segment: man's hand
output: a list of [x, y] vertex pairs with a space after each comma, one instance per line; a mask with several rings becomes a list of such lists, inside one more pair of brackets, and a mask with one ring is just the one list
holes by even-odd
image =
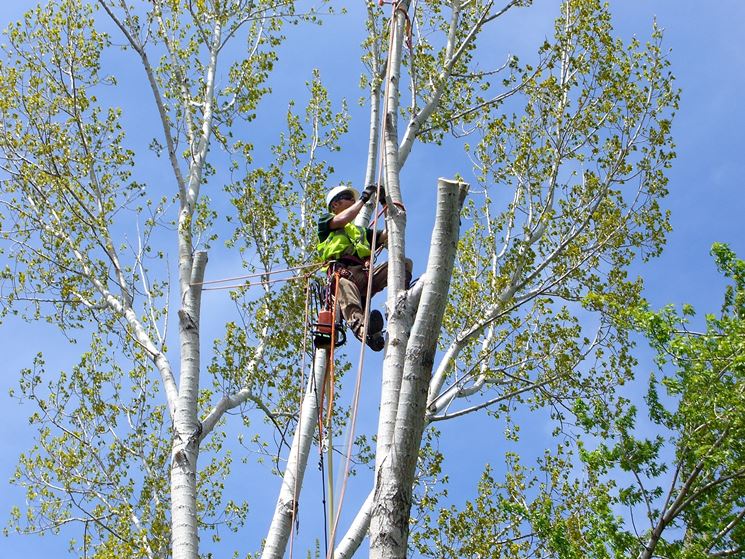
[[[375, 195], [379, 185], [373, 184], [369, 184], [360, 195], [360, 200], [364, 203], [370, 199]], [[380, 203], [384, 205], [386, 198], [386, 194], [383, 186], [381, 183], [380, 188]]]
[[380, 199], [379, 199], [381, 204], [384, 205], [386, 204], [387, 198], [386, 192], [383, 184], [381, 182], [380, 187]]
[[365, 203], [372, 197], [376, 194], [376, 184], [370, 184], [364, 189], [360, 195], [359, 200]]

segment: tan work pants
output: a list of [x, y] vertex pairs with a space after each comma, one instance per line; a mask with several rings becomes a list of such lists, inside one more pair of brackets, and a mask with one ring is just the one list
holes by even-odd
[[[363, 306], [367, 290], [368, 274], [368, 268], [362, 265], [345, 265], [337, 264], [337, 266], [344, 268], [345, 272], [341, 272], [347, 277], [340, 276], [337, 294], [337, 305], [346, 323], [358, 339], [362, 339], [362, 334], [364, 319]], [[384, 262], [373, 269], [372, 276], [372, 286], [371, 297], [384, 289], [387, 285], [388, 262]], [[406, 285], [410, 283], [412, 275], [413, 262], [409, 259], [405, 259]]]

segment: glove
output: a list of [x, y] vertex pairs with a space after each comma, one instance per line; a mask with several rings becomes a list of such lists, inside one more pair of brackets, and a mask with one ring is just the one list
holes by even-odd
[[387, 197], [387, 195], [383, 184], [381, 184], [380, 187], [380, 201], [381, 205], [386, 205]]
[[[360, 199], [364, 202], [374, 197], [378, 188], [378, 184], [369, 184], [365, 189], [360, 196]], [[380, 203], [385, 206], [386, 197], [386, 193], [384, 188], [382, 184], [380, 186]]]
[[366, 187], [360, 195], [359, 198], [365, 204], [369, 199], [375, 195], [376, 191], [376, 184], [371, 184]]

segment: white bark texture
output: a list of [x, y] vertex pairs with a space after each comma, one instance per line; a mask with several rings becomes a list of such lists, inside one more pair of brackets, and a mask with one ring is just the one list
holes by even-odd
[[329, 354], [327, 349], [317, 349], [315, 355], [313, 373], [309, 379], [303, 400], [299, 419], [288, 458], [278, 499], [261, 557], [265, 559], [280, 559], [284, 556], [287, 544], [291, 534], [293, 518], [296, 514], [303, 479], [317, 423], [320, 403], [319, 392], [325, 381]]
[[[201, 428], [197, 413], [200, 382], [200, 302], [207, 256], [206, 252], [194, 252], [191, 223], [197, 203], [213, 125], [214, 88], [218, 54], [222, 29], [218, 19], [214, 24], [209, 51], [210, 56], [204, 78], [206, 87], [201, 103], [203, 111], [199, 133], [192, 142], [187, 189], [181, 192], [178, 235], [179, 265], [179, 281], [182, 306], [179, 312], [179, 329], [181, 345], [179, 390], [174, 423], [174, 437], [171, 472], [172, 545], [173, 559], [196, 559], [198, 555], [198, 535], [196, 474]], [[166, 134], [171, 132], [163, 122]]]
[[370, 557], [376, 559], [406, 558], [411, 499], [417, 458], [425, 422], [427, 392], [433, 369], [435, 352], [446, 304], [459, 238], [460, 212], [469, 185], [441, 178], [438, 182], [437, 212], [421, 299], [406, 350], [406, 359], [402, 374], [401, 392], [395, 422], [395, 429], [390, 453], [380, 460], [380, 466], [376, 474], [376, 483], [370, 530]]
[[200, 314], [201, 285], [207, 261], [207, 252], [197, 252], [193, 260], [190, 283], [195, 284], [182, 293], [183, 304], [179, 312], [179, 329], [181, 344], [181, 371], [179, 395], [175, 415], [171, 470], [171, 502], [172, 548], [174, 559], [195, 559], [198, 555], [198, 535], [196, 474], [199, 449], [200, 424], [197, 418], [197, 404], [200, 366], [199, 333], [198, 327]]
[[367, 533], [370, 523], [374, 493], [372, 490], [363, 503], [359, 510], [346, 534], [339, 543], [334, 550], [333, 559], [349, 559], [359, 547]]
[[[379, 85], [373, 84], [370, 89], [370, 128], [367, 159], [364, 186], [375, 183], [377, 171], [378, 161], [380, 106], [381, 91]], [[355, 220], [355, 223], [360, 226], [367, 226], [371, 219], [373, 212], [378, 210], [375, 206], [375, 196], [362, 209]]]
[[[389, 453], [394, 426], [401, 380], [400, 373], [403, 368], [408, 332], [403, 315], [399, 316], [395, 308], [398, 293], [403, 289], [405, 276], [404, 261], [404, 234], [406, 222], [406, 213], [391, 203], [386, 218], [388, 233], [388, 251], [389, 255], [387, 307], [389, 311], [387, 348], [383, 367], [380, 412], [377, 433], [376, 458], [376, 471], [380, 466], [380, 460]], [[386, 79], [388, 83], [387, 88], [384, 134], [384, 169], [386, 189], [389, 201], [401, 204], [401, 192], [399, 176], [397, 128], [399, 87], [402, 47], [406, 23], [404, 11], [408, 9], [409, 2], [401, 2], [396, 10], [393, 23], [393, 35]]]

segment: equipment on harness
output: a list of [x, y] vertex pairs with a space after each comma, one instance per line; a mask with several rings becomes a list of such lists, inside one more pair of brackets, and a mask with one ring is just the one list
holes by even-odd
[[347, 339], [345, 326], [337, 315], [335, 308], [336, 304], [335, 295], [332, 289], [335, 287], [333, 266], [330, 266], [327, 271], [327, 280], [325, 285], [316, 282], [313, 291], [315, 306], [319, 308], [317, 321], [313, 325], [313, 343], [316, 348], [322, 348], [329, 347], [333, 344], [334, 347], [339, 347], [345, 344]]
[[334, 322], [334, 311], [327, 309], [322, 309], [318, 315], [318, 321], [314, 324], [313, 339], [314, 346], [317, 348], [330, 347], [332, 340], [332, 335], [335, 340], [333, 345], [338, 348], [346, 343], [346, 331], [344, 325], [340, 322]]

